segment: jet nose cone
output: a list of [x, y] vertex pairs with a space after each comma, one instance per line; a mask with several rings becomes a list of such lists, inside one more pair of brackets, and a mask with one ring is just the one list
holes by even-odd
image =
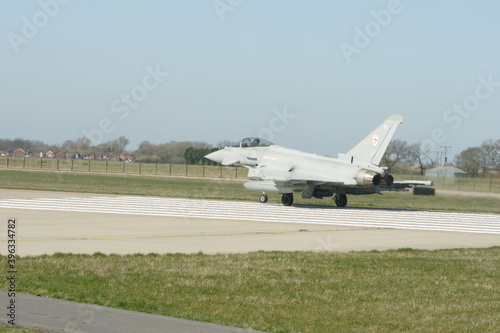
[[206, 155], [205, 158], [206, 158], [218, 163], [222, 163], [224, 157], [224, 153], [223, 149], [216, 151]]

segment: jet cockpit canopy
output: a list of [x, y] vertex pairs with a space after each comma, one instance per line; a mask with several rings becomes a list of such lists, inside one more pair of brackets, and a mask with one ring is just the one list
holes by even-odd
[[235, 143], [230, 147], [239, 147], [243, 148], [248, 147], [267, 147], [275, 144], [265, 139], [264, 139], [256, 137], [247, 137], [249, 138], [245, 138], [239, 142]]

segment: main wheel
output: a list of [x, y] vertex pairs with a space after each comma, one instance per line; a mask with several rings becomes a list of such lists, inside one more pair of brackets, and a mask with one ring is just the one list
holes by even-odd
[[287, 193], [282, 195], [282, 204], [285, 206], [291, 206], [293, 203], [293, 193]]
[[260, 202], [262, 203], [266, 203], [268, 200], [268, 196], [266, 194], [262, 194], [260, 197]]
[[340, 207], [345, 207], [347, 204], [347, 196], [344, 194], [337, 194], [334, 199], [337, 206]]

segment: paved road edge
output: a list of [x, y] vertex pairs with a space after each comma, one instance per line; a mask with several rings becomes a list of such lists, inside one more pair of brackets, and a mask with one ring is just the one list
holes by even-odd
[[[113, 308], [44, 297], [40, 297], [16, 292], [16, 302], [17, 306], [16, 317], [16, 325], [25, 328], [37, 328], [51, 332], [98, 332], [102, 333], [113, 332], [133, 332], [212, 333], [258, 333], [259, 331], [251, 330], [189, 320]], [[1, 290], [0, 295], [0, 304], [7, 306], [10, 300], [6, 291]], [[8, 318], [3, 314], [0, 322], [7, 324]]]

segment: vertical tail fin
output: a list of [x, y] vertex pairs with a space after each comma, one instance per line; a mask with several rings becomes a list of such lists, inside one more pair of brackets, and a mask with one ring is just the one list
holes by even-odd
[[378, 165], [380, 162], [399, 124], [401, 124], [403, 120], [403, 116], [398, 114], [393, 114], [381, 124], [373, 131], [346, 154], [348, 156], [355, 162], [363, 162]]

